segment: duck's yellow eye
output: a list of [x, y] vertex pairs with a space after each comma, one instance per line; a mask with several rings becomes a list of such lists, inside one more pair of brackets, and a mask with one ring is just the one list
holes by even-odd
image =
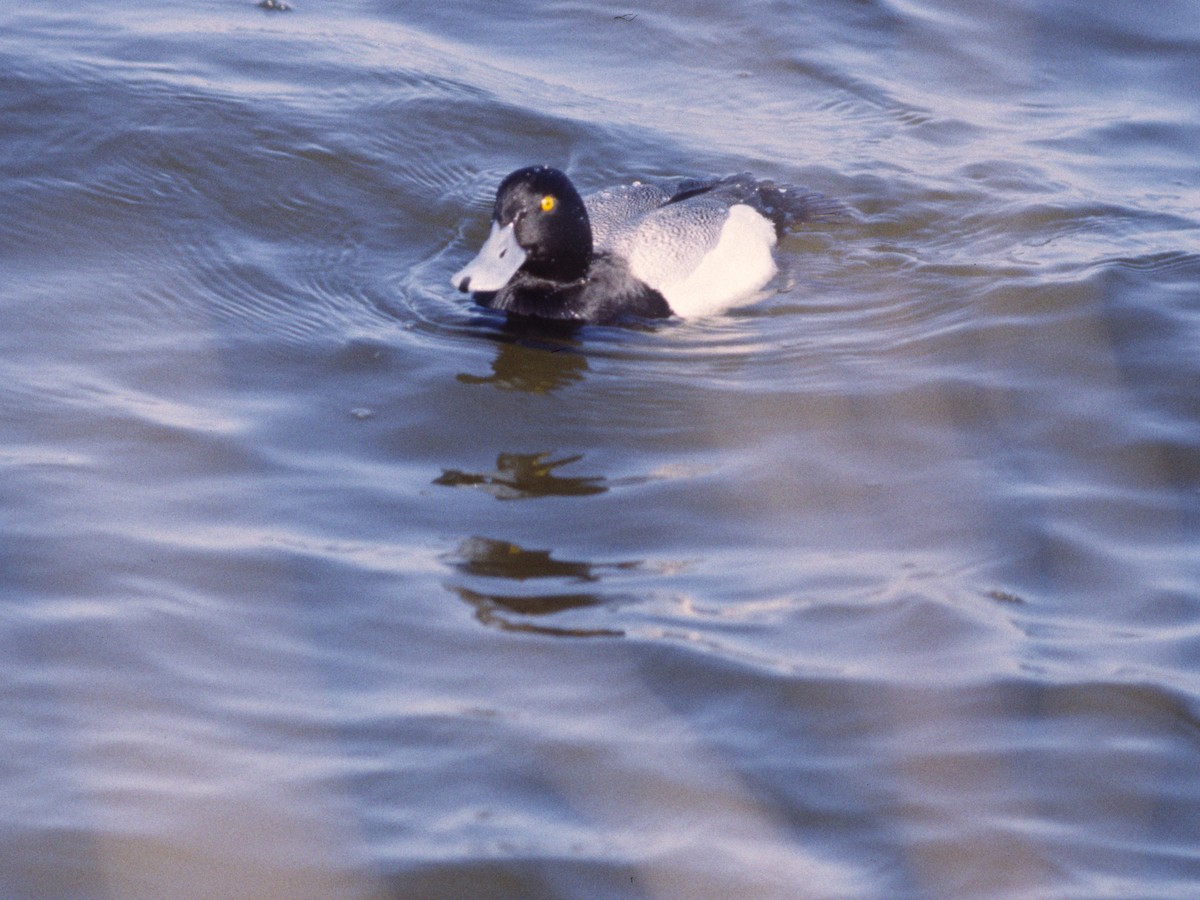
[[556, 198], [552, 195], [548, 195], [543, 196], [540, 202], [540, 207], [543, 212], [549, 212], [555, 208], [556, 204]]

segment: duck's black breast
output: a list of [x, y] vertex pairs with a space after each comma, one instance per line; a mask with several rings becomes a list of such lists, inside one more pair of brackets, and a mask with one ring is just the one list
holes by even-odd
[[499, 291], [493, 294], [477, 294], [475, 299], [483, 305], [515, 315], [603, 324], [625, 317], [662, 318], [672, 315], [672, 311], [661, 294], [633, 276], [624, 262], [602, 253], [593, 256], [585, 277], [567, 283], [538, 277], [523, 271], [519, 272]]

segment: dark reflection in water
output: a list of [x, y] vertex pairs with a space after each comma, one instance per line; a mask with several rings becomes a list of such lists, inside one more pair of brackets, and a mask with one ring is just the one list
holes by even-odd
[[641, 560], [613, 563], [593, 563], [571, 560], [554, 560], [548, 550], [530, 550], [510, 542], [475, 536], [465, 541], [452, 556], [453, 563], [459, 571], [472, 576], [503, 578], [521, 581], [539, 578], [567, 578], [587, 582], [599, 581], [600, 576], [597, 572], [638, 569], [642, 564]]
[[475, 618], [482, 624], [508, 631], [566, 637], [624, 637], [625, 631], [618, 629], [558, 627], [532, 623], [506, 616], [505, 611], [521, 615], [543, 615], [577, 608], [594, 606], [604, 602], [602, 598], [587, 593], [531, 596], [509, 596], [479, 593], [461, 586], [450, 586], [450, 590], [475, 609]]
[[[563, 579], [578, 583], [597, 583], [606, 572], [635, 570], [642, 566], [642, 561], [625, 561], [613, 563], [594, 563], [578, 560], [556, 560], [548, 550], [528, 549], [511, 542], [476, 536], [464, 542], [447, 560], [460, 572], [471, 577], [504, 579], [520, 582], [536, 579]], [[483, 624], [510, 630], [569, 636], [623, 636], [622, 630], [563, 627], [536, 625], [511, 618], [508, 614], [520, 616], [544, 616], [578, 609], [610, 605], [620, 598], [590, 591], [544, 592], [514, 594], [477, 591], [460, 585], [447, 585], [451, 591], [474, 608], [476, 619]]]
[[552, 461], [548, 452], [535, 453], [501, 453], [497, 456], [496, 471], [491, 473], [474, 473], [448, 468], [432, 483], [452, 487], [477, 487], [502, 500], [548, 497], [584, 496], [605, 493], [608, 489], [602, 476], [563, 477], [555, 474], [554, 470], [582, 459], [582, 455], [575, 455]]
[[492, 363], [492, 374], [484, 376], [462, 373], [457, 376], [458, 381], [465, 384], [482, 385], [490, 384], [502, 389], [537, 394], [546, 394], [581, 381], [587, 370], [587, 359], [577, 352], [578, 342], [573, 339], [577, 328], [573, 326], [534, 326], [511, 322], [506, 324], [497, 344], [497, 354]]

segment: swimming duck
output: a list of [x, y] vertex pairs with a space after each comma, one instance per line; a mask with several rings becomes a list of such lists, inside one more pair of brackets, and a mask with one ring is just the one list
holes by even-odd
[[603, 324], [628, 316], [654, 318], [671, 316], [692, 317], [718, 313], [754, 296], [777, 272], [772, 252], [779, 235], [796, 224], [827, 216], [836, 204], [822, 196], [742, 175], [706, 180], [686, 179], [669, 189], [641, 183], [611, 188], [582, 197], [564, 172], [544, 165], [515, 170], [502, 181], [496, 193], [490, 233], [476, 257], [453, 276], [450, 283], [460, 291], [472, 293], [479, 304], [519, 316]]

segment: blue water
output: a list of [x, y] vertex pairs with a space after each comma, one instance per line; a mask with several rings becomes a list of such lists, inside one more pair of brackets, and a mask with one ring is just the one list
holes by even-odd
[[[664, 9], [564, 2], [442, 5], [298, 0], [284, 13], [233, 0], [154, 4], [80, 1], [0, 10], [0, 897], [1191, 897], [1200, 889], [1200, 17], [1195, 4], [1033, 2], [679, 3]], [[770, 297], [714, 319], [532, 335], [473, 305], [447, 282], [485, 238], [494, 187], [508, 171], [534, 162], [562, 166], [585, 191], [624, 181], [751, 172], [841, 199], [848, 215], [784, 238]]]

